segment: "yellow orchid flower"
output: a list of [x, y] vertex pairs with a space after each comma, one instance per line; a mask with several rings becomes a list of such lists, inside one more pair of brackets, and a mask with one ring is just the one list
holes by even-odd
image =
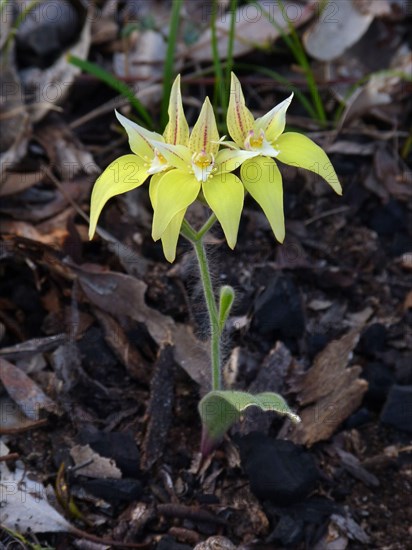
[[243, 149], [255, 158], [250, 158], [241, 165], [241, 179], [246, 189], [262, 208], [278, 241], [283, 242], [285, 235], [282, 178], [274, 158], [286, 164], [312, 171], [322, 176], [337, 194], [342, 194], [342, 189], [335, 171], [326, 153], [314, 142], [304, 135], [294, 132], [284, 133], [286, 116], [286, 112], [293, 98], [293, 94], [277, 105], [265, 115], [255, 120], [252, 114], [246, 106], [240, 82], [232, 72], [230, 98], [227, 116], [227, 125], [229, 133], [234, 142], [222, 142], [234, 151]]
[[[166, 259], [173, 261], [180, 229], [186, 210], [197, 198], [201, 189], [206, 201], [220, 222], [229, 246], [233, 249], [235, 247], [244, 198], [244, 188], [239, 178], [230, 173], [245, 160], [254, 156], [251, 152], [227, 149], [219, 151], [220, 141], [213, 109], [208, 98], [206, 98], [197, 121], [191, 133], [188, 145], [173, 145], [162, 142], [154, 142], [155, 146], [168, 163], [175, 168], [156, 178], [152, 178], [151, 195], [154, 212], [152, 235], [154, 240], [162, 238]], [[167, 228], [168, 234], [166, 248], [163, 237]]]
[[122, 156], [111, 163], [98, 178], [94, 185], [91, 198], [90, 215], [89, 238], [93, 237], [100, 214], [107, 201], [113, 197], [141, 186], [151, 175], [162, 173], [171, 168], [166, 160], [152, 142], [167, 142], [175, 145], [178, 144], [187, 145], [189, 137], [189, 128], [184, 114], [180, 89], [180, 74], [175, 80], [172, 86], [168, 110], [169, 120], [163, 135], [149, 131], [115, 111], [116, 117], [128, 134], [130, 150], [134, 153]]

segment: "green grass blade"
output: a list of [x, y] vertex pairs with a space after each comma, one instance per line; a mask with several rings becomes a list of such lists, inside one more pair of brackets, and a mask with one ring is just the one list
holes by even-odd
[[263, 15], [276, 29], [280, 34], [283, 40], [302, 69], [303, 69], [316, 114], [314, 118], [324, 125], [327, 121], [326, 115], [316, 82], [314, 75], [304, 49], [295, 28], [289, 18], [282, 1], [278, 0], [284, 18], [287, 23], [290, 35], [288, 35], [285, 31], [263, 7], [254, 0], [250, 0], [250, 3], [258, 7]]
[[[32, 10], [39, 4], [41, 0], [32, 0], [26, 5], [22, 4], [22, 11], [17, 15], [16, 19], [9, 32], [6, 40], [3, 47], [6, 52], [9, 51], [13, 39], [17, 33], [20, 26]], [[0, 15], [3, 11], [7, 3], [8, 2], [2, 2], [0, 8]]]
[[168, 110], [169, 98], [173, 80], [174, 74], [173, 75], [174, 60], [180, 17], [180, 13], [182, 4], [182, 0], [173, 0], [170, 21], [167, 50], [163, 73], [163, 87], [161, 109], [161, 124], [163, 129], [168, 121]]
[[[219, 120], [223, 119], [222, 112], [224, 113], [226, 109], [226, 85], [222, 65], [219, 54], [218, 46], [217, 27], [216, 29], [217, 15], [219, 12], [219, 7], [218, 0], [214, 0], [212, 5], [211, 26], [211, 42], [213, 61], [215, 76], [214, 96], [213, 105]], [[220, 105], [221, 110], [217, 108]]]
[[94, 76], [122, 95], [130, 101], [130, 103], [139, 115], [141, 120], [151, 129], [154, 127], [152, 118], [144, 106], [135, 96], [131, 88], [126, 84], [118, 79], [113, 75], [94, 63], [69, 54], [67, 57], [68, 62], [81, 69], [85, 72]]
[[229, 101], [229, 89], [231, 78], [231, 73], [233, 69], [234, 60], [233, 56], [234, 48], [235, 35], [236, 25], [236, 20], [237, 0], [231, 0], [229, 8], [231, 18], [230, 22], [229, 35], [228, 47], [227, 56], [227, 60], [225, 70], [226, 77], [225, 82], [225, 99], [224, 110], [223, 114], [226, 119], [227, 108]]
[[273, 70], [265, 67], [255, 66], [248, 64], [241, 63], [237, 63], [236, 66], [238, 68], [250, 71], [254, 71], [264, 75], [272, 78], [276, 81], [285, 86], [288, 90], [293, 91], [296, 97], [301, 103], [304, 108], [313, 119], [317, 119], [317, 114], [314, 108], [310, 102], [300, 90], [300, 89], [289, 81], [289, 80]]
[[279, 0], [279, 5], [282, 11], [283, 16], [287, 22], [289, 31], [295, 46], [294, 50], [296, 59], [304, 71], [313, 103], [318, 114], [318, 118], [321, 123], [326, 124], [327, 119], [323, 104], [316, 81], [304, 48], [295, 28], [288, 16], [282, 0]]

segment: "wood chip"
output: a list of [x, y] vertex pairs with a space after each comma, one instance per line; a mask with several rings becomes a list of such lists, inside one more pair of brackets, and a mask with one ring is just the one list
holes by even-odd
[[171, 345], [167, 345], [160, 350], [155, 366], [150, 386], [150, 400], [148, 405], [147, 414], [149, 421], [143, 447], [142, 468], [149, 469], [162, 455], [167, 441], [167, 437], [172, 419], [172, 411], [174, 400], [174, 363], [172, 349]]

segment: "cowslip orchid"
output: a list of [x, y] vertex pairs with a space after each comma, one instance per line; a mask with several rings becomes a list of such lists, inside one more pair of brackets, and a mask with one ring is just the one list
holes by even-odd
[[[234, 289], [226, 285], [220, 288], [218, 298], [214, 292], [203, 238], [218, 219], [228, 244], [233, 249], [236, 244], [245, 193], [249, 193], [260, 206], [267, 218], [277, 240], [283, 242], [285, 235], [282, 179], [277, 162], [316, 172], [340, 195], [342, 190], [335, 171], [325, 152], [309, 138], [296, 132], [285, 132], [287, 110], [293, 98], [293, 94], [262, 116], [256, 119], [247, 107], [240, 82], [232, 72], [230, 96], [227, 117], [227, 130], [233, 142], [220, 138], [211, 102], [206, 98], [191, 133], [184, 113], [180, 88], [180, 75], [173, 84], [168, 107], [169, 120], [163, 134], [149, 131], [116, 112], [117, 118], [126, 131], [132, 153], [116, 159], [103, 172], [94, 185], [91, 198], [89, 237], [93, 237], [101, 211], [110, 198], [138, 187], [150, 178], [149, 195], [153, 210], [152, 236], [155, 241], [161, 240], [165, 257], [170, 263], [175, 260], [178, 239], [180, 234], [191, 243], [196, 255], [210, 323], [211, 390], [199, 402], [199, 411], [202, 421], [201, 451], [204, 456], [213, 450], [230, 427], [242, 417], [243, 411], [254, 405], [264, 411], [270, 410], [286, 416], [293, 422], [301, 421], [280, 395], [270, 392], [253, 395], [243, 392], [222, 389], [221, 372], [221, 337], [235, 298]], [[198, 199], [210, 207], [211, 215], [200, 230], [195, 230], [185, 218], [188, 209]], [[232, 173], [239, 168], [239, 175]]]
[[234, 142], [224, 142], [224, 144], [234, 150], [249, 152], [250, 157], [242, 164], [240, 171], [241, 179], [245, 188], [261, 207], [267, 218], [278, 241], [283, 242], [285, 235], [282, 176], [273, 158], [283, 163], [315, 172], [326, 180], [336, 193], [341, 194], [342, 189], [335, 171], [325, 152], [309, 138], [296, 132], [284, 132], [286, 123], [286, 112], [293, 98], [293, 94], [277, 105], [262, 117], [255, 119], [246, 105], [240, 82], [232, 72], [230, 98], [227, 116], [227, 128]]
[[175, 145], [188, 143], [189, 127], [183, 109], [180, 87], [180, 74], [174, 81], [171, 91], [168, 110], [169, 121], [162, 135], [148, 130], [126, 118], [115, 110], [116, 117], [125, 130], [128, 136], [130, 148], [133, 154], [127, 154], [115, 160], [107, 167], [96, 181], [92, 191], [90, 213], [89, 237], [92, 238], [95, 232], [99, 216], [106, 203], [113, 197], [141, 186], [149, 177], [153, 175], [153, 184], [156, 180], [156, 175], [161, 174], [172, 168], [154, 145], [154, 142], [167, 142]]

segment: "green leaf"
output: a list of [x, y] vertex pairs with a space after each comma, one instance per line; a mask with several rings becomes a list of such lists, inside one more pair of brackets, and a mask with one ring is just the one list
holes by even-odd
[[234, 290], [231, 286], [225, 285], [220, 288], [219, 309], [218, 317], [219, 327], [220, 332], [222, 332], [228, 317], [235, 298], [235, 294]]
[[243, 411], [252, 406], [256, 406], [263, 411], [274, 411], [281, 415], [286, 415], [295, 423], [300, 422], [300, 418], [289, 408], [283, 397], [278, 394], [270, 392], [265, 392], [255, 395], [239, 391], [211, 391], [199, 402], [199, 411], [202, 421], [202, 434], [201, 451], [203, 455], [208, 455], [219, 442], [230, 427], [240, 420]]

